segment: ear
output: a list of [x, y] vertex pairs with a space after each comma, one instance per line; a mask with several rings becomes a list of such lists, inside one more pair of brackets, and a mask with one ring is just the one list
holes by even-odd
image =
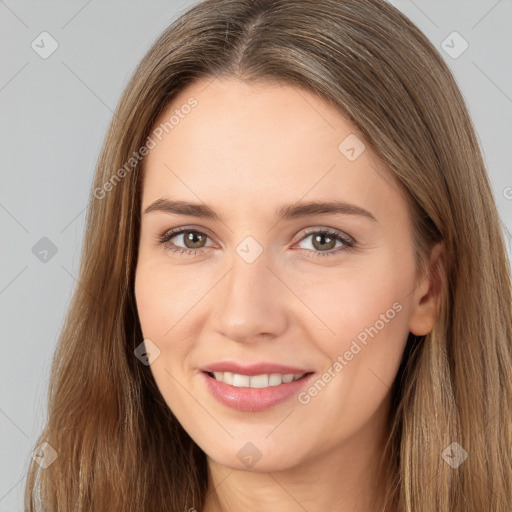
[[433, 247], [431, 252], [430, 259], [427, 271], [414, 291], [412, 307], [409, 323], [409, 331], [418, 336], [422, 336], [430, 333], [436, 320], [438, 304], [440, 298], [443, 268], [442, 261], [444, 253], [444, 247], [442, 241]]

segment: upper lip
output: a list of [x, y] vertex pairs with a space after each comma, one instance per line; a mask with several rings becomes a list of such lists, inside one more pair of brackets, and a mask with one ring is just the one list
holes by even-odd
[[201, 367], [201, 370], [205, 372], [230, 372], [238, 374], [252, 376], [256, 375], [277, 373], [282, 374], [300, 374], [312, 372], [311, 370], [279, 364], [262, 362], [247, 364], [230, 361], [220, 361]]

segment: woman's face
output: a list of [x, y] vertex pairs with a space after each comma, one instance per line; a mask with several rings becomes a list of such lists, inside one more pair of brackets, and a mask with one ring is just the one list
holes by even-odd
[[[150, 152], [145, 162], [141, 218], [141, 232], [135, 287], [138, 312], [154, 378], [166, 402], [190, 436], [215, 462], [234, 468], [267, 471], [293, 467], [346, 445], [365, 434], [370, 439], [382, 431], [390, 393], [409, 331], [425, 335], [434, 321], [427, 279], [417, 283], [412, 231], [407, 205], [381, 161], [359, 139], [353, 126], [334, 108], [312, 93], [286, 85], [249, 85], [233, 78], [200, 80], [181, 92], [155, 122]], [[165, 235], [179, 228], [185, 233]]]

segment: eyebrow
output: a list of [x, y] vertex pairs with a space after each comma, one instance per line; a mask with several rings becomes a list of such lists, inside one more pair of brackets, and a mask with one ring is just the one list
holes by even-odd
[[[300, 202], [284, 205], [277, 209], [275, 215], [279, 221], [295, 219], [308, 216], [333, 214], [356, 215], [365, 217], [377, 223], [376, 218], [368, 211], [363, 208], [353, 204], [342, 201], [312, 201], [310, 202]], [[145, 214], [155, 211], [214, 220], [221, 220], [216, 212], [210, 207], [203, 203], [193, 203], [182, 201], [178, 201], [160, 198], [147, 207], [144, 211]]]

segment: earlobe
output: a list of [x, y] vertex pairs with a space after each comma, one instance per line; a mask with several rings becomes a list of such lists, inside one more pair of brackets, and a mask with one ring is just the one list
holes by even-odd
[[440, 242], [432, 248], [428, 270], [423, 277], [415, 291], [414, 296], [409, 324], [409, 331], [413, 334], [419, 336], [423, 336], [430, 333], [434, 325], [437, 315], [439, 299], [440, 299], [443, 267], [442, 263], [444, 251], [443, 243]]

